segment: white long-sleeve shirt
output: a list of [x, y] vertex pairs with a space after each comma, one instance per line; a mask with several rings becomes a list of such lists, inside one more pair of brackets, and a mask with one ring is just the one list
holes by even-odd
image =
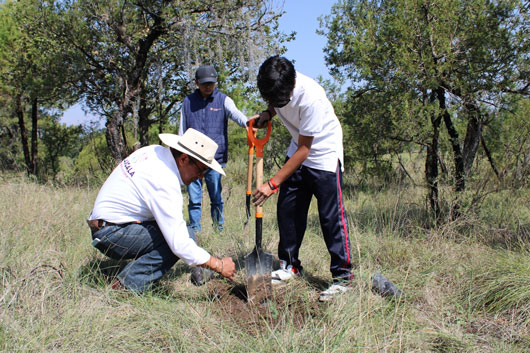
[[190, 266], [201, 265], [209, 260], [210, 254], [205, 250], [197, 245], [189, 236], [183, 214], [183, 199], [181, 191], [182, 181], [174, 158], [169, 148], [156, 145], [151, 145], [137, 150], [118, 165], [107, 179], [98, 194], [90, 219], [101, 219], [113, 223], [120, 224], [138, 221], [156, 221], [173, 253]]

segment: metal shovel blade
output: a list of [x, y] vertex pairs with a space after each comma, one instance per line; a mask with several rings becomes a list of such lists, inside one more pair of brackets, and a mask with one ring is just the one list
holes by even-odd
[[245, 257], [245, 265], [247, 273], [247, 291], [248, 301], [251, 302], [260, 303], [269, 297], [271, 293], [271, 276], [273, 260], [272, 254], [264, 252], [261, 249], [255, 248], [252, 252]]
[[[245, 257], [245, 263], [247, 274], [247, 297], [249, 303], [260, 303], [269, 298], [271, 293], [271, 276], [273, 259], [272, 254], [268, 253], [262, 251], [262, 225], [263, 209], [261, 205], [256, 205], [256, 244], [254, 250]], [[264, 139], [256, 139], [256, 137], [252, 132], [253, 125], [253, 120], [250, 120], [248, 129], [249, 147], [251, 142], [256, 148], [256, 188], [261, 187], [263, 176], [263, 147], [267, 141], [270, 135], [271, 127], [270, 120], [268, 125], [267, 134]], [[251, 164], [252, 160], [249, 152], [249, 164], [247, 184], [248, 195], [250, 196], [252, 173]]]

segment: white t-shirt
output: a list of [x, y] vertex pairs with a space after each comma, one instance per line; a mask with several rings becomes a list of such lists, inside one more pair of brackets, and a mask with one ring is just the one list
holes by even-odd
[[324, 90], [317, 82], [297, 71], [296, 76], [296, 83], [291, 101], [282, 108], [275, 108], [276, 112], [293, 137], [287, 153], [288, 157], [292, 156], [298, 148], [299, 135], [314, 137], [309, 155], [302, 164], [308, 167], [320, 170], [335, 172], [337, 167], [337, 160], [341, 161], [342, 171], [344, 167], [343, 159], [342, 128], [335, 114], [333, 107]]
[[140, 221], [150, 221], [155, 220], [162, 232], [166, 241], [174, 254], [191, 266], [202, 264], [208, 261], [210, 257], [209, 253], [198, 246], [189, 236], [183, 214], [183, 199], [181, 191], [182, 181], [175, 161], [169, 148], [156, 145], [151, 145], [138, 150], [122, 161], [114, 170], [105, 182], [98, 194], [90, 219], [99, 219], [118, 224]]

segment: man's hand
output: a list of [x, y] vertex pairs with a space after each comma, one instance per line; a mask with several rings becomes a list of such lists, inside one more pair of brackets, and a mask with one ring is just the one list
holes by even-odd
[[235, 267], [235, 263], [233, 261], [231, 257], [225, 257], [221, 259], [216, 258], [211, 256], [209, 260], [205, 263], [199, 266], [208, 268], [220, 274], [224, 277], [232, 281], [233, 281], [236, 273]]
[[[266, 110], [249, 118], [249, 122], [251, 120], [255, 120], [253, 124], [254, 129], [255, 128], [263, 128], [267, 127], [267, 125], [268, 121], [272, 119], [271, 112], [270, 110]], [[247, 120], [247, 125], [248, 127], [249, 123]]]
[[264, 203], [274, 192], [270, 187], [268, 183], [264, 183], [257, 189], [253, 192], [253, 198], [252, 202], [253, 202], [255, 206], [262, 206]]
[[219, 272], [222, 276], [232, 281], [233, 281], [236, 273], [235, 267], [235, 263], [233, 261], [231, 257], [225, 257], [220, 260], [221, 262], [221, 268]]

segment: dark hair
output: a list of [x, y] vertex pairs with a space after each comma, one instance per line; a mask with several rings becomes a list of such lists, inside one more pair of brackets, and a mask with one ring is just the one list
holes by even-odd
[[179, 158], [183, 153], [182, 152], [177, 150], [172, 147], [170, 147], [170, 150], [175, 160]]
[[266, 101], [274, 105], [274, 103], [287, 102], [289, 101], [291, 92], [292, 92], [295, 86], [296, 72], [294, 66], [291, 61], [283, 57], [277, 55], [268, 58], [260, 66], [257, 78], [257, 85], [261, 95]]
[[188, 157], [190, 162], [197, 165], [200, 161], [195, 158], [189, 154], [187, 153], [182, 152], [172, 147], [170, 147], [170, 150], [174, 159], [177, 160], [181, 155], [186, 154]]

